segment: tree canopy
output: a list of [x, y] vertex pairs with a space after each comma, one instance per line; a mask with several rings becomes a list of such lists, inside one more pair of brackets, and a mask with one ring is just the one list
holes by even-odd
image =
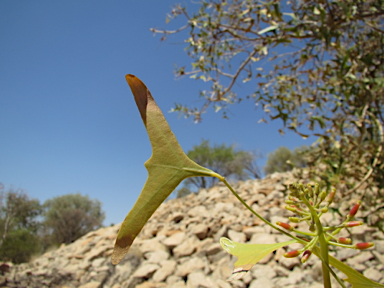
[[[176, 69], [177, 76], [187, 75], [211, 84], [210, 88], [200, 92], [206, 103], [201, 107], [192, 107], [177, 103], [174, 110], [193, 117], [195, 121], [201, 121], [203, 112], [210, 107], [223, 112], [229, 105], [246, 98], [258, 104], [270, 119], [281, 119], [284, 124], [281, 130], [289, 129], [304, 137], [311, 135], [317, 136], [316, 149], [309, 150], [312, 156], [311, 168], [326, 164], [325, 173], [316, 173], [331, 186], [346, 182], [350, 194], [366, 182], [384, 183], [383, 129], [384, 75], [384, 2], [380, 0], [313, 1], [287, 1], [269, 0], [265, 1], [235, 0], [199, 0], [199, 11], [191, 12], [181, 5], [176, 5], [166, 20], [183, 17], [185, 25], [174, 30], [152, 29], [153, 33], [163, 33], [162, 41], [174, 33], [187, 32], [186, 53], [191, 57], [192, 67], [181, 66]], [[236, 95], [236, 85], [251, 85], [254, 92], [249, 95]]]
[[308, 150], [308, 147], [304, 146], [297, 148], [292, 151], [288, 147], [281, 146], [274, 151], [268, 154], [267, 162], [264, 168], [264, 173], [269, 174], [276, 172], [281, 172], [290, 171], [294, 168], [303, 168], [307, 166], [307, 162], [304, 155], [303, 156], [304, 152]]
[[49, 242], [58, 244], [65, 243], [70, 243], [74, 241], [87, 233], [100, 227], [105, 217], [105, 213], [101, 210], [101, 202], [95, 199], [91, 199], [78, 193], [76, 194], [69, 194], [49, 199], [44, 204], [44, 211], [43, 215], [45, 219], [43, 224], [48, 231], [46, 233], [50, 238]]
[[26, 193], [19, 189], [15, 189], [11, 188], [5, 191], [0, 183], [0, 185], [0, 254], [0, 259], [4, 261], [10, 261], [17, 263], [28, 261], [31, 255], [40, 252], [40, 241], [37, 234], [40, 224], [38, 218], [41, 214], [42, 210], [40, 203], [37, 199], [30, 199]]
[[[219, 145], [211, 145], [208, 140], [202, 140], [200, 144], [193, 146], [192, 150], [188, 151], [187, 154], [191, 159], [197, 163], [214, 171], [227, 178], [235, 180], [243, 180], [251, 178], [261, 178], [261, 173], [256, 164], [256, 156], [253, 152], [236, 149], [234, 145], [221, 144]], [[192, 185], [198, 188], [209, 188], [214, 186], [218, 182], [218, 178], [208, 177], [194, 177], [185, 179], [185, 185]]]

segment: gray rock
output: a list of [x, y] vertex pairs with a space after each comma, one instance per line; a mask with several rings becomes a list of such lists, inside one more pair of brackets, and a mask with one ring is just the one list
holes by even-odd
[[84, 284], [78, 287], [81, 288], [100, 288], [102, 284], [101, 282], [91, 282]]
[[244, 243], [246, 240], [246, 235], [242, 232], [237, 232], [231, 229], [229, 229], [228, 232], [228, 238], [235, 242], [242, 243]]
[[223, 251], [223, 249], [220, 244], [221, 243], [214, 243], [210, 245], [206, 250], [206, 255], [208, 255], [208, 256], [216, 254], [222, 251]]
[[193, 235], [192, 235], [189, 237], [184, 241], [176, 247], [173, 250], [174, 257], [177, 258], [188, 256], [192, 255], [196, 250], [199, 244], [199, 241], [197, 237]]
[[359, 254], [353, 257], [347, 259], [347, 264], [351, 266], [356, 265], [356, 263], [361, 264], [362, 264], [374, 258], [374, 256], [371, 252], [367, 251], [361, 251]]
[[376, 282], [378, 282], [384, 277], [382, 272], [381, 272], [377, 270], [373, 267], [369, 267], [371, 268], [366, 269], [363, 273], [364, 276]]
[[296, 266], [300, 266], [301, 263], [299, 258], [297, 257], [291, 258], [281, 257], [279, 260], [280, 265], [281, 265], [287, 269], [290, 270], [294, 268]]
[[152, 280], [155, 282], [161, 282], [165, 280], [169, 276], [173, 274], [175, 270], [177, 264], [176, 261], [172, 260], [165, 260], [160, 263], [161, 267], [161, 268], [156, 271], [153, 275]]
[[164, 244], [160, 242], [160, 240], [156, 238], [151, 238], [153, 239], [147, 239], [142, 241], [140, 247], [140, 251], [143, 253], [151, 252], [160, 250], [167, 251], [168, 251], [168, 249]]
[[208, 226], [202, 223], [201, 223], [193, 227], [193, 228], [191, 232], [194, 234], [201, 240], [205, 239], [207, 237], [208, 231], [209, 230]]
[[179, 245], [183, 242], [186, 237], [186, 233], [184, 232], [178, 232], [167, 238], [163, 241], [163, 244], [167, 247], [171, 249]]
[[150, 263], [145, 263], [137, 269], [133, 274], [134, 277], [139, 278], [149, 278], [154, 272], [160, 268], [160, 266], [156, 264]]
[[187, 212], [190, 217], [207, 217], [209, 213], [205, 206], [201, 205], [199, 205], [192, 208]]
[[260, 278], [264, 277], [270, 279], [271, 279], [277, 276], [277, 274], [275, 270], [270, 266], [266, 265], [262, 265], [256, 264], [250, 271], [254, 279], [255, 278]]
[[197, 257], [190, 257], [189, 259], [182, 263], [177, 266], [175, 275], [179, 276], [184, 277], [196, 270], [200, 269], [204, 270], [203, 269], [209, 264], [201, 258]]
[[218, 286], [212, 281], [207, 277], [205, 275], [202, 271], [197, 271], [190, 273], [188, 276], [187, 282], [186, 283], [188, 288], [198, 288], [202, 287], [211, 288], [217, 288]]
[[147, 262], [153, 263], [157, 264], [164, 260], [167, 260], [170, 256], [170, 255], [168, 251], [160, 250], [156, 250], [158, 251], [149, 252], [145, 254], [145, 258], [147, 258]]
[[170, 275], [166, 280], [166, 282], [168, 285], [169, 286], [177, 282], [182, 281], [183, 281], [182, 277], [174, 275]]
[[272, 234], [260, 233], [257, 233], [253, 234], [249, 242], [249, 243], [254, 244], [271, 244], [276, 243], [276, 235]]
[[[251, 282], [249, 286], [249, 288], [261, 288], [259, 287], [266, 288], [274, 288], [276, 287], [272, 281], [269, 278], [263, 277], [256, 279]], [[280, 287], [284, 287], [282, 286], [277, 286]]]

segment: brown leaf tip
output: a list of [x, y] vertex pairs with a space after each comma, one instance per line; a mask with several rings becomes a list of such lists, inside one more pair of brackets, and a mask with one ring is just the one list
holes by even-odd
[[138, 108], [145, 126], [146, 124], [146, 114], [147, 108], [148, 98], [150, 94], [147, 88], [143, 82], [138, 78], [135, 76], [131, 74], [127, 74], [126, 76], [126, 80], [128, 83], [134, 96], [136, 104]]

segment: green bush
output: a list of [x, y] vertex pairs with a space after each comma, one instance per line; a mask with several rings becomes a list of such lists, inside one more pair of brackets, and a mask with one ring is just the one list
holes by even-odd
[[2, 244], [0, 248], [0, 259], [3, 261], [9, 261], [16, 264], [26, 262], [28, 262], [32, 256], [41, 252], [41, 248], [40, 238], [35, 234], [25, 229], [18, 229], [20, 230], [15, 230], [9, 233]]

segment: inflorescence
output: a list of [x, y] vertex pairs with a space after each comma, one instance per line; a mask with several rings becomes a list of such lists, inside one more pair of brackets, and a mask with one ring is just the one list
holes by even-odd
[[312, 253], [313, 248], [319, 243], [319, 237], [323, 236], [329, 245], [339, 246], [341, 247], [362, 250], [375, 246], [373, 242], [359, 243], [352, 245], [352, 240], [349, 238], [335, 236], [343, 229], [359, 226], [364, 223], [360, 221], [352, 221], [362, 203], [359, 200], [351, 209], [344, 222], [339, 225], [326, 227], [321, 225], [320, 218], [323, 214], [327, 213], [336, 193], [334, 188], [329, 194], [325, 190], [320, 192], [320, 186], [316, 183], [314, 187], [309, 184], [305, 186], [301, 183], [293, 183], [289, 185], [290, 194], [288, 198], [285, 202], [288, 204], [285, 208], [297, 215], [294, 217], [289, 217], [290, 222], [297, 223], [305, 221], [308, 224], [310, 232], [299, 231], [292, 226], [286, 223], [278, 222], [276, 224], [285, 229], [296, 233], [305, 237], [304, 239], [308, 242], [303, 249], [286, 252], [284, 256], [288, 258], [296, 257], [302, 254], [301, 262], [305, 263]]

